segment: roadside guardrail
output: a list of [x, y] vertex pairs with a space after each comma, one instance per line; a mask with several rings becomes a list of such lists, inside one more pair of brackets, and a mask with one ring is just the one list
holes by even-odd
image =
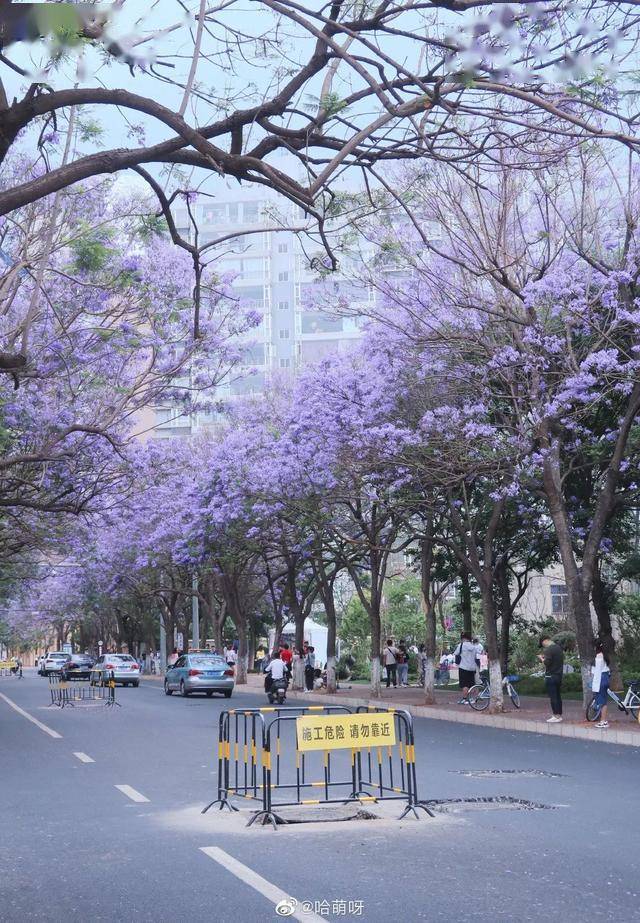
[[218, 797], [203, 809], [204, 814], [214, 805], [234, 811], [239, 809], [229, 800], [234, 797], [261, 802], [247, 826], [259, 820], [262, 824], [284, 822], [276, 811], [284, 806], [398, 800], [406, 802], [400, 820], [410, 813], [417, 817], [419, 808], [433, 816], [429, 808], [418, 798], [413, 724], [412, 716], [404, 710], [372, 707], [353, 710], [341, 705], [315, 705], [295, 707], [269, 707], [250, 709], [231, 709], [220, 713], [218, 733]]

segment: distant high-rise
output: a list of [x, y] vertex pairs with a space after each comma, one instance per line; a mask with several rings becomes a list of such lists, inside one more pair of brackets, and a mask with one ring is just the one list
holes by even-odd
[[[278, 229], [283, 222], [281, 200], [277, 200], [266, 189], [237, 187], [230, 189], [224, 188], [215, 198], [201, 198], [189, 206], [198, 227], [198, 241], [200, 245], [229, 236], [228, 240], [210, 251], [217, 273], [234, 275], [233, 289], [243, 307], [262, 314], [262, 323], [244, 337], [249, 342], [243, 374], [236, 374], [219, 388], [218, 395], [221, 399], [261, 392], [273, 373], [291, 374], [301, 365], [315, 362], [337, 351], [346, 350], [361, 333], [354, 317], [337, 317], [309, 307], [309, 300], [318, 286], [317, 275], [310, 266], [309, 246], [303, 245], [295, 231], [288, 228], [301, 227], [307, 223], [303, 213], [292, 205], [288, 209], [287, 229]], [[174, 407], [155, 408], [155, 425], [157, 435], [181, 435], [211, 425], [213, 418], [208, 414], [197, 414], [192, 417], [177, 416]], [[366, 286], [356, 287], [337, 274], [329, 284], [347, 296], [357, 312], [357, 303], [369, 301], [375, 296]], [[182, 236], [193, 241], [194, 236], [186, 205], [178, 203], [173, 207], [176, 226]], [[280, 210], [279, 219], [273, 215], [276, 205]]]

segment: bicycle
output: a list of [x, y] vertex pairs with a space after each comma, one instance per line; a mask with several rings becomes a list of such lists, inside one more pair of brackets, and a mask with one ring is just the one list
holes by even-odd
[[[470, 706], [476, 710], [480, 711], [485, 709], [489, 706], [490, 700], [490, 687], [488, 675], [482, 674], [482, 683], [475, 685], [469, 689], [467, 700]], [[516, 709], [520, 709], [520, 698], [514, 684], [520, 681], [521, 677], [514, 675], [506, 675], [502, 681], [502, 685], [513, 704]]]
[[[608, 695], [615, 703], [618, 709], [629, 715], [635, 720], [639, 715], [633, 712], [640, 710], [640, 680], [631, 680], [625, 695], [621, 700], [620, 694], [615, 692], [610, 689], [607, 690]], [[595, 696], [586, 709], [586, 721], [593, 722], [597, 721], [600, 716], [602, 706], [596, 705]]]

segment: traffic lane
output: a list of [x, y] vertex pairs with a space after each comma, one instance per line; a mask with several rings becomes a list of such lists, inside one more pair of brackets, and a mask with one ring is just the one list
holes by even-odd
[[172, 700], [153, 688], [146, 697], [142, 692], [143, 687], [126, 689], [116, 696], [122, 707], [87, 706], [59, 709], [42, 706], [42, 689], [36, 682], [12, 689], [14, 701], [61, 734], [72, 750], [86, 753], [98, 762], [113, 765], [133, 780], [132, 785], [151, 787], [154, 797], [163, 798], [170, 802], [198, 799], [204, 804], [210, 799], [215, 786], [218, 718], [221, 702], [201, 698]]
[[[508, 812], [470, 817], [455, 826], [429, 829], [429, 819], [399, 826], [393, 831], [377, 828], [374, 820], [355, 836], [345, 822], [329, 833], [287, 839], [287, 831], [267, 832], [274, 841], [273, 850], [249, 841], [228, 847], [265, 878], [283, 884], [300, 900], [336, 902], [363, 900], [363, 919], [372, 923], [383, 923], [391, 917], [425, 920], [450, 920], [457, 917], [474, 921], [538, 921], [549, 916], [550, 901], [557, 919], [636, 919], [638, 900], [638, 862], [633, 856], [622, 865], [617, 854], [603, 855], [596, 832], [589, 830], [576, 839], [564, 833], [562, 820], [523, 812]], [[336, 912], [327, 917], [337, 921], [341, 916]]]
[[222, 869], [206, 867], [210, 888], [200, 888], [192, 870], [198, 861], [196, 844], [187, 836], [154, 825], [153, 817], [166, 811], [166, 805], [153, 802], [137, 804], [114, 786], [129, 781], [115, 765], [105, 760], [90, 764], [80, 763], [64, 740], [52, 740], [0, 702], [2, 785], [0, 789], [0, 871], [3, 920], [14, 921], [27, 919], [59, 921], [73, 914], [100, 920], [121, 920], [135, 917], [144, 920], [173, 919], [173, 914], [164, 915], [167, 908], [178, 907], [177, 915], [204, 921], [220, 913], [225, 917], [239, 911], [248, 918], [264, 919], [270, 903], [250, 889], [239, 894], [238, 882]]

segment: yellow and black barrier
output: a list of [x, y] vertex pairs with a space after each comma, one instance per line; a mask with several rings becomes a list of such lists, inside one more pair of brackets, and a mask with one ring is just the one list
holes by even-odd
[[286, 806], [390, 800], [401, 800], [407, 802], [401, 818], [412, 812], [416, 817], [420, 808], [433, 817], [427, 806], [418, 800], [412, 716], [403, 710], [375, 708], [353, 710], [340, 705], [237, 709], [221, 712], [219, 720], [218, 749], [218, 797], [204, 808], [202, 814], [217, 803], [220, 809], [238, 810], [229, 799], [237, 797], [261, 802], [261, 808], [254, 813], [248, 825], [259, 819], [262, 824], [281, 822], [276, 810]]
[[49, 687], [51, 699], [50, 706], [65, 707], [73, 707], [77, 703], [95, 702], [102, 701], [105, 706], [110, 707], [120, 706], [115, 697], [116, 683], [112, 673], [109, 679], [102, 682], [98, 685], [76, 681], [65, 680], [58, 674], [49, 674]]
[[18, 667], [16, 659], [10, 659], [8, 660], [0, 661], [0, 676], [7, 676], [14, 675], [18, 673]]

